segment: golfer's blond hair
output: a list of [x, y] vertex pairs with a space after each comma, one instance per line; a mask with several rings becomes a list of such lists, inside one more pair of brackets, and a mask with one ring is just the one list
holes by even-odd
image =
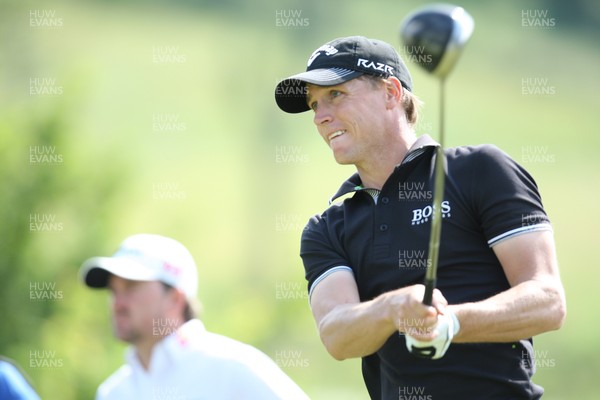
[[[417, 123], [419, 115], [419, 111], [423, 103], [419, 98], [407, 89], [403, 87], [401, 99], [401, 103], [405, 111], [407, 121], [412, 127]], [[377, 88], [381, 85], [387, 85], [391, 84], [388, 78], [385, 78], [366, 74], [358, 77], [357, 79], [362, 79], [371, 82], [374, 87]]]

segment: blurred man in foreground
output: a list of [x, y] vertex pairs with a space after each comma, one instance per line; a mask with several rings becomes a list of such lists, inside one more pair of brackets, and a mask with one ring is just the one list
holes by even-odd
[[81, 276], [86, 285], [93, 288], [109, 288], [111, 295], [111, 307], [114, 331], [117, 338], [132, 345], [126, 355], [127, 362], [100, 386], [97, 393], [97, 400], [173, 398], [219, 400], [262, 399], [309, 399], [299, 387], [268, 357], [257, 349], [229, 338], [206, 331], [201, 321], [195, 318], [195, 309], [197, 286], [197, 272], [195, 262], [186, 248], [175, 240], [158, 235], [140, 234], [127, 238], [112, 257], [95, 257], [88, 260], [81, 267]]

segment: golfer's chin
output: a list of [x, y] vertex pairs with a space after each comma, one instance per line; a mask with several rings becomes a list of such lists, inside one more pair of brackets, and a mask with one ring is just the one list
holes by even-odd
[[133, 344], [139, 339], [139, 335], [138, 335], [132, 330], [122, 326], [115, 325], [113, 328], [113, 332], [115, 337], [120, 340], [124, 342]]
[[338, 164], [343, 165], [347, 165], [354, 164], [354, 159], [347, 152], [342, 150], [343, 149], [334, 149], [332, 150], [333, 152], [334, 158]]

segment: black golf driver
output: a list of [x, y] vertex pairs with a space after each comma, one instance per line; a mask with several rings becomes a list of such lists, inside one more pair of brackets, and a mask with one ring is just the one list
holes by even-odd
[[[432, 221], [428, 255], [428, 262], [425, 279], [425, 291], [423, 303], [427, 305], [432, 305], [432, 294], [436, 284], [438, 260], [442, 222], [441, 204], [443, 200], [445, 174], [444, 169], [444, 86], [445, 80], [457, 61], [474, 28], [474, 22], [472, 18], [463, 8], [448, 4], [434, 4], [419, 9], [408, 15], [404, 20], [401, 26], [401, 39], [405, 46], [406, 51], [411, 55], [420, 67], [440, 80], [440, 123], [439, 146], [436, 151]], [[435, 356], [436, 350], [434, 346], [412, 347], [412, 353], [422, 357], [431, 358]]]

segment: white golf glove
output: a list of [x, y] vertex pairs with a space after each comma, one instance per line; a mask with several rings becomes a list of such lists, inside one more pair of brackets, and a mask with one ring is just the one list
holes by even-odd
[[431, 359], [438, 359], [444, 356], [454, 336], [459, 332], [460, 326], [459, 322], [455, 314], [451, 310], [446, 310], [444, 315], [438, 315], [438, 321], [435, 328], [438, 332], [438, 336], [433, 340], [428, 342], [416, 340], [407, 332], [405, 336], [406, 341], [406, 345], [410, 353], [419, 357]]

